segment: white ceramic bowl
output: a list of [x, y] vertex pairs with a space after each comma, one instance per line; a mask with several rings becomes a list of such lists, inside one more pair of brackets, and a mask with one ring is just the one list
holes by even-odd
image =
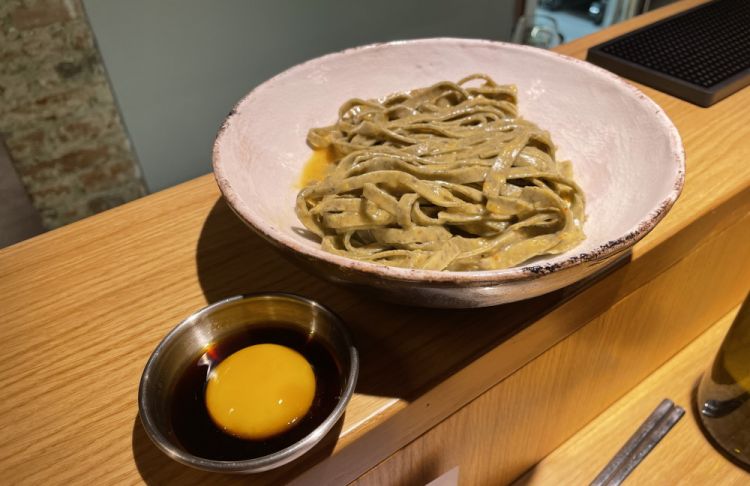
[[[491, 41], [441, 38], [371, 45], [316, 58], [289, 69], [257, 87], [236, 105], [218, 133], [213, 152], [214, 171], [219, 187], [233, 210], [255, 231], [312, 272], [337, 282], [364, 287], [389, 300], [431, 307], [470, 307], [494, 305], [529, 298], [558, 289], [590, 275], [645, 236], [664, 216], [680, 194], [685, 176], [684, 153], [679, 133], [662, 109], [637, 89], [611, 73], [582, 61], [539, 49]], [[518, 85], [520, 114], [552, 133], [560, 158], [573, 160], [575, 178], [587, 195], [586, 241], [564, 254], [536, 260], [514, 268], [494, 271], [458, 272], [417, 270], [391, 267], [357, 261], [324, 252], [316, 241], [306, 236], [293, 210], [301, 171], [311, 152], [306, 143], [307, 129], [335, 122], [338, 107], [350, 97], [377, 98], [395, 92], [429, 85], [441, 80], [456, 80], [475, 72], [487, 73], [498, 82]]]

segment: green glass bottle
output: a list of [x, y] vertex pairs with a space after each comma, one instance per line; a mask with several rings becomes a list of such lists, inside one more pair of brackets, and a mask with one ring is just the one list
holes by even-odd
[[698, 388], [697, 397], [698, 414], [703, 425], [704, 430], [718, 447], [737, 463], [745, 468], [750, 470], [750, 293], [745, 300], [719, 350], [711, 369], [705, 373]]

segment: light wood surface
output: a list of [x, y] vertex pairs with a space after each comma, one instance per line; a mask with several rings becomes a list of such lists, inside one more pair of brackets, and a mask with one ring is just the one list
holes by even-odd
[[[185, 484], [241, 482], [242, 477], [210, 475], [171, 462], [148, 441], [137, 418], [137, 386], [143, 366], [157, 342], [182, 318], [209, 302], [240, 293], [279, 290], [304, 294], [334, 308], [349, 324], [362, 357], [361, 380], [338, 433], [296, 464], [253, 480], [271, 483], [307, 472], [303, 479], [342, 483], [354, 479], [580, 329], [692, 254], [696, 248], [721, 239], [750, 208], [750, 109], [750, 90], [746, 90], [704, 110], [650, 89], [643, 90], [664, 108], [680, 130], [687, 151], [687, 179], [683, 195], [664, 221], [634, 249], [627, 264], [599, 281], [520, 303], [495, 308], [466, 311], [439, 311], [391, 306], [321, 281], [290, 265], [240, 223], [221, 200], [211, 176], [206, 176], [0, 251], [0, 334], [8, 361], [0, 375], [5, 398], [0, 402], [0, 426], [5, 436], [0, 446], [0, 465], [4, 480], [13, 484], [68, 483], [164, 483]], [[686, 2], [566, 46], [559, 50], [582, 58], [586, 48], [615, 34], [697, 2]], [[674, 341], [654, 351], [653, 360], [632, 375], [639, 380], [701, 330], [694, 326]], [[705, 313], [725, 312], [734, 293]], [[623, 393], [628, 380], [611, 385], [609, 393]], [[586, 411], [594, 415], [607, 405], [603, 399]]]
[[[416, 440], [361, 477], [357, 482], [358, 486], [386, 484], [423, 484], [456, 466], [460, 468], [459, 477], [461, 484], [507, 484], [532, 466], [639, 382], [666, 359], [664, 350], [679, 350], [745, 296], [750, 281], [727, 277], [733, 275], [750, 275], [750, 213], [726, 230], [693, 249], [687, 256], [652, 280], [612, 305], [606, 311]], [[586, 484], [578, 481], [554, 481], [545, 484]], [[624, 267], [609, 278], [615, 279], [629, 268]]]
[[588, 484], [604, 467], [663, 398], [669, 398], [686, 410], [685, 415], [626, 480], [625, 484], [640, 485], [696, 485], [719, 484], [726, 486], [750, 484], [750, 473], [732, 463], [711, 445], [701, 431], [693, 404], [695, 388], [703, 372], [709, 368], [737, 311], [734, 309], [677, 355], [529, 471], [516, 482], [515, 486], [544, 486], [552, 484]]

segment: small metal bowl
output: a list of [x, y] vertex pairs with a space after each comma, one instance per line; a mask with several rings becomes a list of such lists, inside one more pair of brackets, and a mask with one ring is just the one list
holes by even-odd
[[[342, 322], [334, 313], [314, 301], [291, 294], [274, 293], [231, 297], [204, 308], [191, 315], [167, 334], [154, 351], [147, 363], [142, 376], [139, 389], [139, 414], [146, 433], [158, 448], [171, 458], [183, 464], [207, 471], [245, 473], [259, 472], [279, 467], [299, 457], [309, 450], [327, 434], [341, 417], [353, 393], [359, 370], [358, 355]], [[274, 321], [294, 326], [320, 339], [341, 367], [342, 391], [340, 399], [332, 412], [310, 433], [290, 446], [268, 455], [232, 461], [223, 461], [199, 457], [185, 450], [174, 437], [170, 420], [170, 397], [178, 380], [192, 361], [201, 355], [209, 344], [217, 342], [251, 326], [267, 326]]]

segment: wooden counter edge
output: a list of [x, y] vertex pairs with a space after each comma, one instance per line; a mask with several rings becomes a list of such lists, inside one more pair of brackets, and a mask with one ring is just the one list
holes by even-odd
[[662, 398], [669, 398], [687, 411], [685, 415], [628, 478], [627, 482], [640, 485], [679, 484], [700, 484], [719, 483], [730, 486], [750, 483], [750, 473], [735, 465], [714, 448], [702, 433], [693, 401], [695, 388], [704, 371], [708, 369], [738, 310], [734, 308], [709, 329], [581, 430], [556, 449], [515, 482], [513, 486], [530, 486], [567, 483], [586, 484], [592, 480], [614, 455]]
[[[404, 410], [380, 424], [351, 447], [319, 464], [302, 477], [309, 483], [325, 478], [333, 484], [349, 482], [364, 473], [368, 464], [387, 458], [399, 443], [403, 446], [418, 437], [420, 430], [430, 430], [407, 447], [412, 448], [427, 435], [442, 436], [446, 421], [454, 421], [454, 416], [488, 412], [470, 412], [476, 402], [491, 394], [503, 397], [518, 375], [533, 383], [544, 382], [538, 370], [545, 369], [549, 380], [560, 370], [551, 371], [546, 362], [559, 358], [562, 349], [580, 346], [581, 334], [618, 332], [618, 323], [632, 315], [636, 322], [631, 325], [634, 336], [623, 337], [632, 354], [639, 334], [651, 334], [664, 341], [670, 321], [663, 316], [685, 316], [686, 322], [658, 347], [654, 341], [645, 341], [651, 350], [651, 356], [636, 367], [642, 371], [629, 371], [628, 361], [621, 361], [624, 367], [602, 393], [607, 396], [582, 408], [577, 415], [567, 416], [571, 423], [590, 420], [635, 384], [632, 380], [652, 372], [712, 322], [700, 322], [701, 315], [717, 318], [741, 300], [742, 282], [735, 274], [731, 279], [725, 273], [732, 269], [741, 275], [743, 271], [750, 271], [747, 249], [741, 243], [749, 237], [750, 213], [744, 208], [743, 215], [728, 226], [688, 245], [692, 249], [685, 255], [659, 254], [658, 248], [608, 276], [525, 330], [460, 371], [409, 405], [412, 410]], [[629, 276], [647, 271], [652, 266], [661, 267], [655, 260], [678, 257], [652, 280], [642, 281], [623, 295], [617, 295], [621, 285], [628, 286]], [[546, 439], [547, 443], [566, 438], [575, 431], [565, 426]], [[617, 344], [599, 336], [599, 346], [612, 347], [612, 354], [623, 360], [625, 355], [617, 350]], [[567, 395], [545, 397], [550, 401], [571, 400]], [[517, 369], [506, 368], [507, 362], [528, 363]], [[589, 320], [583, 319], [585, 311], [600, 307]], [[689, 282], [679, 293], [673, 289], [677, 282]], [[491, 385], [475, 395], [477, 382]], [[698, 302], [693, 294], [699, 294], [713, 302]], [[533, 419], [517, 410], [513, 414], [525, 420]], [[456, 403], [467, 405], [450, 415]], [[575, 355], [568, 352], [565, 363], [571, 363]], [[563, 375], [571, 382], [570, 370], [565, 370]], [[682, 235], [695, 237], [687, 228]], [[745, 208], [750, 197], [745, 193]], [[593, 356], [605, 361], [600, 353]], [[706, 280], [695, 280], [701, 274]], [[552, 341], [559, 343], [547, 346]]]

